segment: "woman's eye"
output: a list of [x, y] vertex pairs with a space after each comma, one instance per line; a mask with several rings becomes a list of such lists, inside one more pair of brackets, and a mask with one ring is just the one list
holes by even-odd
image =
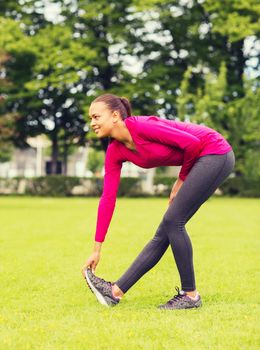
[[95, 116], [97, 115], [90, 117], [89, 118], [90, 122], [92, 120], [96, 120], [100, 118], [100, 116]]

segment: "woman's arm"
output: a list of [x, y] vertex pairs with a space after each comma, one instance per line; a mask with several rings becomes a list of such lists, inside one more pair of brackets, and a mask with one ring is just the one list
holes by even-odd
[[101, 251], [102, 243], [100, 242], [95, 242], [94, 244], [94, 248], [92, 253], [85, 263], [82, 268], [82, 273], [85, 278], [85, 272], [84, 272], [87, 267], [91, 268], [92, 272], [95, 273], [96, 267], [98, 264], [101, 257]]
[[94, 247], [93, 251], [99, 253], [101, 253], [102, 242], [96, 242], [94, 243]]
[[95, 242], [104, 242], [105, 238], [107, 232], [114, 212], [115, 207], [118, 188], [120, 183], [120, 179], [122, 164], [122, 159], [120, 159], [120, 154], [118, 149], [115, 145], [111, 144], [108, 149], [106, 154], [105, 165], [105, 172], [103, 186], [103, 191], [99, 203], [97, 215]]
[[184, 180], [183, 182], [179, 177], [175, 182], [172, 188], [170, 195], [169, 202], [168, 201], [169, 205], [170, 205], [175, 198], [178, 192], [183, 184]]
[[118, 157], [120, 157], [120, 153], [116, 147], [111, 149], [112, 143], [108, 149], [106, 154], [105, 163], [105, 171], [103, 189], [102, 195], [99, 202], [97, 217], [95, 239], [93, 250], [92, 254], [90, 256], [87, 260], [82, 269], [83, 276], [84, 274], [84, 270], [88, 267], [90, 267], [94, 273], [101, 256], [101, 249], [114, 211], [116, 201], [116, 197], [120, 181], [120, 177], [122, 165], [122, 160]]

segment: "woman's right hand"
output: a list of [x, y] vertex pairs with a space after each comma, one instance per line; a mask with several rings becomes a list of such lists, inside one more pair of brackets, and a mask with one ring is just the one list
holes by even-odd
[[170, 205], [172, 203], [181, 187], [183, 184], [183, 180], [182, 180], [179, 178], [178, 178], [173, 185], [170, 195], [170, 197], [168, 203]]
[[87, 260], [85, 264], [83, 266], [82, 271], [83, 277], [84, 275], [84, 270], [89, 267], [90, 267], [93, 273], [95, 273], [96, 266], [98, 265], [101, 256], [100, 252], [93, 252]]

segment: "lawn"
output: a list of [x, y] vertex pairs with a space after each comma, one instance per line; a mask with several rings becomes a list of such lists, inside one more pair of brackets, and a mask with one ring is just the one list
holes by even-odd
[[[39, 350], [58, 349], [89, 350], [114, 349], [155, 349], [196, 349], [229, 349], [260, 349], [259, 326], [260, 313], [259, 266], [260, 199], [211, 198], [203, 205], [187, 225], [193, 246], [197, 288], [202, 296], [203, 307], [199, 309], [169, 311], [156, 309], [157, 304], [165, 302], [175, 294], [174, 286], [180, 286], [179, 278], [170, 248], [166, 252], [161, 261], [129, 290], [120, 304], [114, 308], [107, 308], [99, 304], [85, 284], [80, 269], [92, 250], [98, 198], [73, 198], [69, 199], [0, 197], [0, 349], [35, 349]], [[154, 233], [167, 207], [167, 199], [127, 199], [119, 198], [114, 216], [102, 250], [102, 256], [96, 271], [97, 275], [112, 281], [120, 277]]]

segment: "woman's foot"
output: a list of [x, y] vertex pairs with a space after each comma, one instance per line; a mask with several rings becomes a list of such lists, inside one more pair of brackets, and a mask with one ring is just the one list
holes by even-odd
[[113, 295], [112, 288], [114, 284], [96, 276], [93, 274], [91, 269], [87, 267], [84, 271], [85, 278], [89, 287], [96, 297], [99, 302], [103, 305], [108, 306], [113, 306], [117, 305], [120, 301], [120, 298], [118, 298]]
[[124, 294], [120, 288], [115, 284], [113, 284], [112, 288], [112, 292], [114, 297], [122, 299], [120, 298], [122, 298]]
[[165, 304], [159, 305], [158, 308], [161, 309], [184, 309], [197, 308], [202, 306], [201, 296], [197, 292], [197, 295], [193, 297], [188, 295], [186, 291], [180, 291], [179, 287], [175, 287], [176, 290], [178, 294], [177, 294]]

